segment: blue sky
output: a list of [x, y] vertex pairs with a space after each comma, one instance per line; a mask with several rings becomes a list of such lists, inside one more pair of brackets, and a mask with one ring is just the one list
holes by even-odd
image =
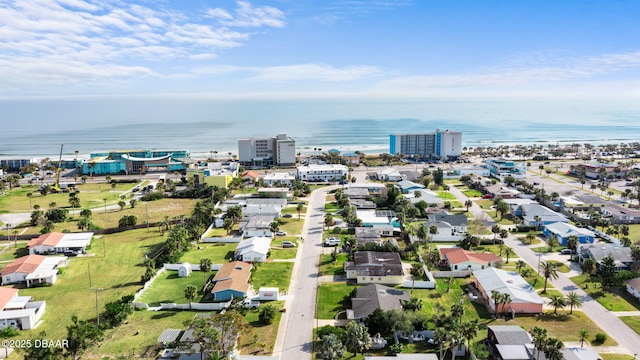
[[147, 0], [129, 1], [107, 0], [0, 0], [0, 98], [10, 99], [49, 96], [81, 96], [178, 94], [231, 98], [457, 97], [500, 96], [640, 96], [640, 1], [566, 1], [322, 0]]

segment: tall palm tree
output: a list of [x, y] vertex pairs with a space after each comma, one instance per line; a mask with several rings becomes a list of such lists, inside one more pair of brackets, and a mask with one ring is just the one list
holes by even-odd
[[412, 279], [412, 285], [411, 294], [413, 291], [416, 277], [417, 278], [422, 278], [425, 274], [422, 264], [414, 263], [411, 267], [410, 272]]
[[561, 350], [565, 345], [559, 339], [552, 337], [547, 339], [544, 345], [544, 353], [547, 360], [563, 360], [564, 357]]
[[526, 266], [527, 265], [525, 261], [521, 260], [518, 260], [516, 263], [516, 268], [519, 273], [521, 273], [522, 269], [524, 269]]
[[189, 302], [189, 309], [191, 310], [193, 300], [195, 300], [198, 291], [196, 286], [192, 285], [189, 285], [185, 288], [184, 293], [185, 297]]
[[464, 204], [465, 208], [466, 208], [466, 212], [468, 212], [470, 207], [474, 204], [473, 203], [470, 199], [467, 199]]
[[541, 271], [544, 279], [544, 288], [542, 292], [542, 293], [546, 293], [547, 287], [547, 283], [549, 278], [556, 279], [559, 277], [557, 267], [558, 267], [556, 263], [545, 261], [540, 262], [540, 267], [539, 271]]
[[531, 329], [530, 333], [533, 339], [534, 349], [534, 357], [535, 357], [536, 349], [538, 354], [539, 355], [535, 359], [539, 359], [539, 356], [540, 352], [542, 351], [547, 339], [547, 331], [546, 329], [536, 326], [532, 329]]
[[495, 240], [500, 231], [500, 226], [498, 224], [494, 224], [491, 228], [491, 232], [494, 234], [493, 240], [494, 238], [494, 243], [495, 245]]
[[579, 295], [575, 292], [572, 291], [567, 294], [566, 299], [566, 304], [571, 307], [570, 308], [570, 313], [571, 315], [573, 311], [573, 307], [578, 308], [582, 307], [582, 302]]
[[565, 298], [561, 295], [557, 294], [553, 294], [550, 296], [550, 300], [549, 304], [554, 307], [554, 314], [557, 314], [557, 309], [559, 308], [561, 309], [565, 307], [566, 303]]

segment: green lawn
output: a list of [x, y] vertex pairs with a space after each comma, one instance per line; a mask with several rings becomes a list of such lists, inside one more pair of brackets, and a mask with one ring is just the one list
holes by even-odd
[[550, 260], [547, 262], [554, 263], [557, 265], [557, 270], [562, 273], [568, 273], [570, 270], [568, 266], [562, 262], [554, 260]]
[[323, 319], [333, 319], [336, 315], [339, 312], [346, 309], [345, 297], [348, 297], [356, 286], [347, 284], [343, 282], [339, 282], [337, 283], [323, 283], [318, 288], [318, 306], [316, 318]]
[[200, 264], [200, 259], [207, 258], [211, 259], [213, 264], [218, 264], [227, 262], [233, 258], [235, 250], [238, 244], [236, 243], [199, 243], [197, 247], [195, 247], [184, 253], [180, 260], [183, 262], [187, 262], [195, 264]]
[[[145, 253], [154, 245], [164, 241], [165, 237], [160, 235], [156, 232], [147, 232], [143, 229], [130, 231], [104, 236], [104, 243], [106, 247], [106, 259], [103, 255], [103, 243], [102, 238], [95, 239], [89, 252], [97, 255], [91, 256], [71, 258], [69, 264], [54, 285], [50, 287], [20, 289], [20, 295], [33, 297], [35, 301], [47, 301], [47, 309], [42, 319], [44, 323], [36, 329], [21, 332], [20, 336], [25, 338], [34, 336], [44, 330], [49, 338], [66, 338], [66, 326], [71, 324], [71, 316], [75, 314], [81, 319], [95, 319], [95, 293], [89, 287], [105, 289], [98, 294], [100, 311], [104, 310], [104, 303], [116, 300], [125, 295], [133, 294], [141, 287], [140, 278], [144, 271], [143, 261]], [[91, 274], [91, 286], [89, 282], [88, 267]]]
[[[259, 320], [258, 314], [258, 310], [247, 310], [244, 316], [245, 321], [249, 326], [242, 332], [238, 341], [238, 349], [241, 354], [268, 355], [272, 353], [276, 338], [280, 321], [283, 313], [277, 312], [276, 318], [272, 324], [266, 325], [262, 324]], [[284, 301], [276, 301], [267, 303], [279, 310], [284, 307]]]
[[252, 273], [252, 280], [253, 288], [257, 290], [261, 287], [277, 287], [281, 290], [286, 290], [289, 286], [292, 270], [294, 264], [291, 262], [267, 262], [259, 264], [256, 270]]
[[599, 355], [601, 356], [603, 360], [635, 360], [635, 358], [631, 355], [607, 353], [600, 353]]
[[[603, 331], [583, 313], [575, 310], [572, 315], [568, 315], [568, 311], [558, 311], [558, 317], [552, 314], [546, 313], [534, 316], [527, 316], [517, 315], [515, 319], [507, 321], [497, 321], [508, 325], [515, 324], [519, 325], [529, 330], [536, 326], [547, 329], [548, 335], [559, 339], [564, 342], [579, 342], [579, 331], [583, 329], [587, 330], [589, 334], [589, 341], [593, 340], [596, 334]], [[618, 344], [609, 337], [602, 346], [614, 346]]]
[[627, 293], [624, 288], [601, 289], [600, 283], [590, 280], [585, 273], [571, 278], [571, 280], [579, 286], [599, 303], [607, 309], [614, 311], [636, 311], [640, 310], [640, 302]]
[[[144, 302], [153, 307], [160, 306], [160, 303], [170, 303], [185, 304], [189, 302], [184, 295], [184, 291], [188, 285], [195, 285], [199, 291], [198, 295], [193, 302], [200, 302], [203, 295], [200, 291], [204, 283], [204, 277], [202, 273], [198, 271], [193, 271], [190, 277], [178, 277], [178, 271], [167, 271], [159, 275], [139, 299], [140, 302]], [[211, 272], [207, 275], [211, 276], [215, 273]]]
[[270, 254], [270, 259], [295, 259], [297, 251], [297, 248], [284, 248], [282, 249], [274, 248], [270, 250], [271, 256]]
[[624, 317], [620, 317], [620, 319], [637, 333], [640, 334], [640, 316], [622, 316]]
[[319, 276], [328, 275], [335, 275], [344, 274], [344, 262], [348, 259], [348, 255], [344, 253], [338, 254], [337, 261], [333, 262], [330, 254], [331, 253], [320, 255], [319, 270]]
[[476, 197], [480, 197], [482, 196], [482, 192], [474, 189], [475, 190], [464, 190], [463, 193], [468, 197], [472, 198]]

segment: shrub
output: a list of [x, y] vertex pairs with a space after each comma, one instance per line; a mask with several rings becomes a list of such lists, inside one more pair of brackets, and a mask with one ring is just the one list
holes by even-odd
[[260, 322], [267, 325], [273, 323], [276, 317], [277, 312], [276, 308], [272, 305], [266, 304], [268, 305], [263, 305], [259, 307], [259, 318]]
[[152, 201], [159, 200], [163, 198], [163, 194], [162, 192], [154, 191], [156, 192], [151, 192], [145, 195], [140, 199], [143, 201]]
[[118, 225], [118, 227], [123, 227], [136, 225], [137, 221], [137, 217], [134, 215], [125, 215], [120, 218]]
[[601, 344], [605, 342], [607, 339], [608, 338], [606, 334], [604, 333], [597, 333], [593, 342], [597, 344]]

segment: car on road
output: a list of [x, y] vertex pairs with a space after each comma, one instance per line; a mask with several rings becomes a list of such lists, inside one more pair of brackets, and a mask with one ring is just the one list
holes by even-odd
[[277, 231], [276, 234], [278, 236], [286, 236], [287, 234], [287, 232], [283, 231]]
[[295, 243], [294, 243], [290, 241], [282, 241], [282, 247], [285, 248], [294, 248], [296, 246]]
[[294, 216], [291, 214], [285, 214], [281, 216], [284, 218], [291, 218]]
[[325, 239], [324, 244], [326, 246], [338, 246], [340, 243], [341, 242], [340, 239], [334, 237], [330, 237], [330, 238]]
[[136, 192], [140, 191], [140, 187], [138, 186], [137, 186], [133, 188], [132, 191], [132, 192]]

